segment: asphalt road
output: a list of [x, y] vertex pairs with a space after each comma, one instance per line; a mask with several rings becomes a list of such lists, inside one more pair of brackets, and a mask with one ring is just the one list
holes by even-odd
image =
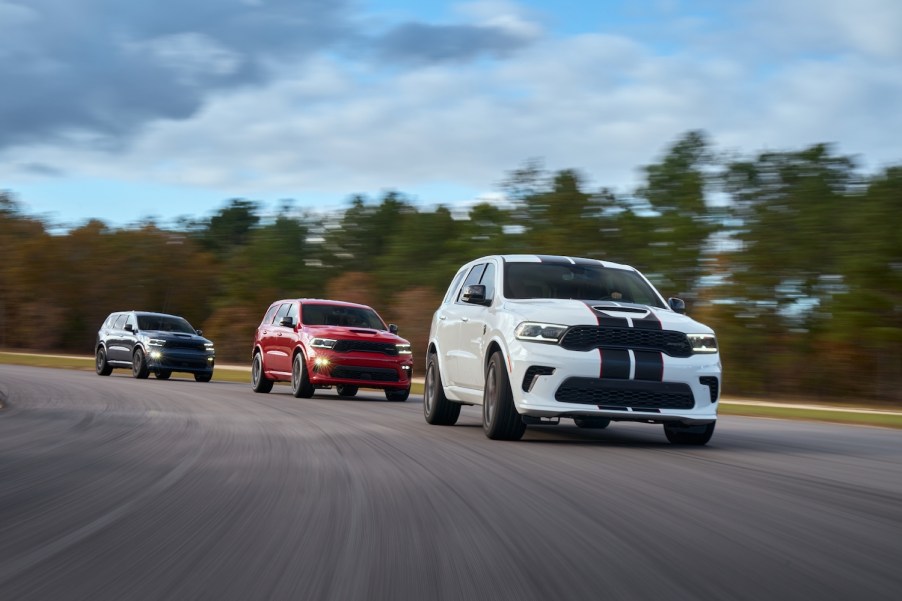
[[266, 396], [252, 393], [248, 385], [179, 379], [136, 381], [119, 371], [104, 379], [91, 373], [2, 365], [0, 373], [0, 487], [0, 599], [183, 600], [329, 599], [428, 600], [438, 599], [895, 600], [902, 598], [902, 436], [898, 430], [723, 416], [710, 446], [685, 449], [668, 444], [660, 426], [621, 423], [593, 433], [568, 426], [530, 428], [521, 442], [492, 442], [482, 434], [478, 410], [466, 407], [457, 427], [431, 427], [423, 421], [419, 398], [391, 404], [375, 391], [344, 401], [325, 391], [308, 400], [294, 399], [282, 385]]

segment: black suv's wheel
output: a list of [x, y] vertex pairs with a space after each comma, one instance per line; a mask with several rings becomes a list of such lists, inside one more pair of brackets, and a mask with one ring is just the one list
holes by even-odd
[[149, 374], [149, 370], [143, 349], [138, 348], [134, 351], [133, 358], [133, 362], [132, 367], [133, 377], [139, 379], [146, 379]]
[[715, 429], [716, 421], [708, 424], [695, 426], [689, 425], [665, 423], [664, 428], [665, 434], [669, 442], [675, 444], [701, 446], [707, 444], [711, 438]]
[[155, 377], [158, 379], [164, 380], [169, 379], [173, 371], [169, 370], [158, 370], [156, 371], [155, 372]]
[[252, 382], [251, 382], [253, 391], [257, 393], [266, 393], [270, 392], [273, 386], [273, 381], [267, 378], [264, 374], [262, 359], [261, 355], [258, 351], [253, 357], [251, 375]]
[[291, 386], [292, 394], [297, 398], [309, 398], [313, 396], [314, 392], [314, 387], [310, 382], [308, 376], [303, 353], [299, 352], [295, 355], [292, 367], [292, 373]]
[[435, 353], [430, 353], [427, 358], [427, 368], [425, 380], [423, 409], [426, 422], [433, 425], [454, 425], [458, 419], [461, 409], [461, 405], [448, 400], [444, 393], [439, 368], [438, 359]]
[[97, 374], [101, 376], [107, 376], [111, 374], [114, 369], [108, 364], [105, 350], [101, 345], [96, 352], [96, 364], [95, 366]]
[[336, 391], [339, 396], [346, 397], [354, 397], [358, 393], [359, 387], [351, 385], [336, 385]]
[[406, 389], [385, 389], [385, 396], [388, 401], [398, 402], [402, 402], [406, 401], [409, 396], [410, 390], [409, 387]]
[[577, 427], [587, 429], [604, 429], [609, 425], [611, 420], [606, 418], [588, 417], [575, 417], [574, 422]]
[[194, 377], [197, 382], [209, 382], [212, 378], [212, 373], [194, 373]]
[[519, 440], [524, 434], [526, 426], [514, 405], [512, 392], [501, 352], [495, 352], [491, 357], [486, 370], [486, 378], [483, 402], [483, 427], [486, 434], [490, 439], [499, 440]]

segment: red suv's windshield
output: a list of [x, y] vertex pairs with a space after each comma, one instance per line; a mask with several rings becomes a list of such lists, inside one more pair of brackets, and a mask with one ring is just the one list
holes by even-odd
[[306, 325], [325, 325], [351, 327], [366, 328], [381, 330], [386, 330], [386, 326], [379, 316], [371, 309], [359, 307], [352, 307], [341, 305], [317, 304], [303, 304], [301, 322]]

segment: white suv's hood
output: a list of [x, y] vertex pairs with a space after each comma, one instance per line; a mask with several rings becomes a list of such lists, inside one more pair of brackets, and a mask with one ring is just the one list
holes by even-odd
[[712, 329], [684, 315], [679, 314], [669, 309], [657, 308], [639, 304], [617, 303], [610, 301], [587, 301], [567, 299], [526, 299], [524, 300], [506, 300], [502, 310], [519, 317], [521, 321], [528, 321], [569, 326], [574, 325], [597, 325], [599, 316], [603, 317], [626, 318], [634, 320], [646, 318], [650, 315], [660, 321], [663, 329], [691, 333], [713, 333]]

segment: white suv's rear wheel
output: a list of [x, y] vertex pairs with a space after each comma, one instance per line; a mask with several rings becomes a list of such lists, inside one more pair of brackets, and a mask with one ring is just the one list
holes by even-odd
[[495, 352], [491, 357], [486, 370], [486, 379], [483, 403], [483, 427], [486, 434], [490, 439], [501, 440], [519, 440], [524, 434], [526, 427], [514, 405], [512, 393], [506, 369], [501, 352]]

